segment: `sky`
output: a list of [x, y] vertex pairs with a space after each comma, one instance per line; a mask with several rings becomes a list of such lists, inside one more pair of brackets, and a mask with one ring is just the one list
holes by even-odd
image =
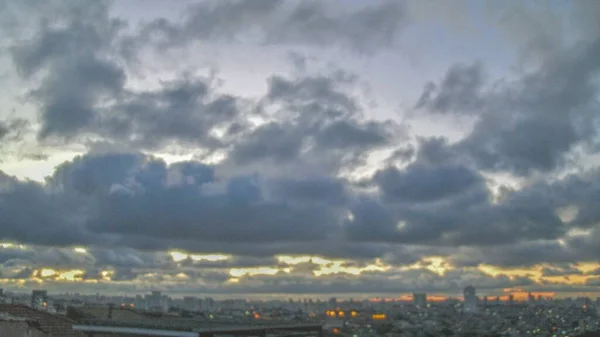
[[6, 289], [24, 291], [39, 287], [54, 292], [129, 294], [160, 290], [176, 295], [271, 297], [343, 296], [354, 297], [398, 297], [414, 291], [457, 296], [466, 285], [474, 285], [478, 293], [492, 296], [531, 291], [556, 296], [600, 296], [600, 92], [600, 1], [335, 0], [320, 1], [243, 0], [145, 1], [0, 0], [0, 283]]

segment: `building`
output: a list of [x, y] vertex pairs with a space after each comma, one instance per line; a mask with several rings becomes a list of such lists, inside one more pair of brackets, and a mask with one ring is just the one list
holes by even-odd
[[48, 334], [40, 330], [35, 327], [35, 322], [29, 321], [23, 318], [17, 317], [13, 317], [9, 315], [0, 315], [0, 336], [23, 337], [48, 337]]
[[469, 285], [469, 286], [465, 287], [463, 291], [464, 299], [463, 308], [463, 312], [468, 313], [472, 313], [476, 312], [477, 306], [477, 300], [475, 288], [473, 286]]
[[183, 307], [185, 310], [192, 311], [201, 311], [202, 309], [202, 299], [200, 299], [196, 297], [191, 296], [187, 296], [183, 298]]
[[413, 293], [413, 303], [417, 306], [423, 308], [427, 306], [427, 300], [426, 293]]
[[535, 297], [531, 292], [529, 293], [528, 294], [528, 302], [533, 304], [534, 302], [535, 304]]
[[48, 304], [48, 300], [47, 291], [43, 290], [33, 290], [32, 293], [31, 300], [31, 304], [30, 306], [35, 309], [41, 310], [46, 308]]
[[86, 335], [73, 329], [75, 322], [64, 316], [53, 314], [43, 311], [34, 309], [25, 305], [16, 304], [0, 304], [0, 313], [5, 319], [0, 321], [0, 336], [21, 337], [85, 337]]

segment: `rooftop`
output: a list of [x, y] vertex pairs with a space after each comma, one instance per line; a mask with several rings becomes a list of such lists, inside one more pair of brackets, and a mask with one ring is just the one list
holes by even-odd
[[38, 329], [49, 334], [54, 337], [86, 337], [83, 333], [73, 330], [72, 326], [75, 322], [63, 316], [55, 315], [34, 309], [24, 305], [16, 304], [0, 304], [0, 314], [8, 315], [14, 318], [21, 318], [30, 321], [35, 322]]

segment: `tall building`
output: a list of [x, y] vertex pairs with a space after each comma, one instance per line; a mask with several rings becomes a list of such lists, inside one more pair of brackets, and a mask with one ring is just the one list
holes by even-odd
[[192, 311], [200, 311], [202, 308], [202, 300], [196, 297], [189, 296], [185, 296], [183, 299], [183, 306], [185, 310]]
[[514, 303], [514, 296], [515, 295], [511, 294], [509, 296], [509, 304], [511, 307]]
[[163, 311], [163, 297], [161, 291], [152, 291], [150, 295], [146, 295], [146, 305], [148, 310], [155, 311]]
[[474, 287], [470, 285], [466, 287], [465, 287], [463, 291], [464, 298], [463, 311], [468, 313], [472, 313], [476, 312], [477, 302], [476, 292]]
[[47, 291], [45, 290], [34, 290], [32, 291], [31, 302], [31, 307], [37, 309], [44, 309], [47, 305], [48, 300]]
[[337, 306], [337, 299], [334, 297], [333, 297], [329, 299], [329, 305], [330, 309], [335, 309]]
[[427, 298], [425, 293], [413, 293], [413, 302], [416, 306], [424, 308], [427, 304]]
[[211, 311], [215, 309], [215, 303], [214, 299], [210, 297], [206, 297], [204, 302], [205, 302], [204, 310], [209, 311]]

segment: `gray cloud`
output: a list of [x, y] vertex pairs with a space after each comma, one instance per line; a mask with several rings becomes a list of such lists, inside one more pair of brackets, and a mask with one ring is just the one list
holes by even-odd
[[125, 78], [124, 70], [117, 63], [110, 59], [111, 44], [121, 26], [120, 22], [109, 17], [105, 3], [99, 2], [90, 5], [74, 2], [67, 7], [68, 11], [56, 21], [56, 17], [51, 16], [52, 12], [38, 22], [37, 34], [28, 40], [19, 41], [12, 49], [13, 58], [16, 68], [24, 78], [29, 79], [43, 70], [47, 71], [39, 87], [30, 92], [30, 96], [39, 104], [42, 125], [38, 136], [42, 139], [55, 135], [68, 138], [88, 129], [97, 116], [95, 110], [96, 104], [120, 93], [123, 89]]
[[541, 273], [542, 271], [542, 276], [546, 277], [561, 276], [577, 275], [581, 275], [584, 273], [575, 266], [569, 265], [566, 266], [556, 266], [546, 267], [542, 268]]
[[173, 143], [183, 146], [201, 145], [209, 149], [223, 147], [222, 141], [211, 134], [212, 129], [223, 128], [231, 130], [236, 123], [241, 123], [238, 98], [228, 95], [214, 95], [208, 79], [191, 77], [184, 75], [182, 79], [170, 82], [164, 82], [160, 89], [152, 91], [130, 92], [123, 93], [124, 97], [123, 101], [111, 106], [103, 111], [97, 124], [99, 129], [98, 133], [108, 139], [118, 142], [125, 142], [136, 148], [160, 149]]
[[433, 112], [440, 113], [445, 113], [450, 112], [460, 114], [467, 114], [480, 113], [484, 103], [481, 92], [484, 81], [484, 76], [481, 62], [469, 65], [461, 64], [454, 64], [448, 71], [439, 86], [432, 82], [428, 83], [425, 88], [415, 107], [418, 109], [427, 109]]
[[[459, 114], [474, 114], [477, 119], [471, 134], [446, 150], [456, 156], [475, 163], [483, 170], [506, 171], [525, 176], [537, 171], [545, 173], [564, 167], [576, 146], [582, 145], [585, 151], [595, 151], [598, 138], [596, 126], [600, 123], [597, 112], [597, 84], [594, 80], [600, 69], [600, 39], [595, 39], [571, 48], [563, 48], [544, 61], [534, 72], [523, 74], [516, 81], [505, 81], [491, 85], [484, 83], [480, 65], [469, 66], [459, 65], [452, 66], [437, 90], [434, 84], [428, 85], [416, 106], [435, 112], [453, 112]], [[562, 79], [557, 83], [556, 78]]]
[[[228, 242], [269, 243], [290, 241], [299, 242], [322, 239], [337, 230], [341, 210], [333, 204], [309, 203], [296, 203], [292, 201], [311, 197], [311, 188], [325, 193], [332, 188], [331, 197], [339, 200], [340, 184], [323, 179], [298, 181], [272, 181], [252, 176], [240, 176], [223, 181], [215, 180], [211, 167], [198, 163], [182, 163], [169, 167], [163, 161], [135, 154], [89, 154], [60, 165], [45, 186], [32, 182], [20, 182], [4, 175], [0, 200], [2, 238], [26, 242], [56, 244], [83, 244], [96, 237], [99, 241], [112, 242], [110, 235], [156, 238], [162, 240], [189, 240], [193, 238], [197, 242]], [[172, 174], [177, 174], [180, 179], [167, 181]], [[276, 198], [270, 198], [270, 190], [274, 190]], [[33, 208], [27, 212], [22, 208]]]
[[[30, 123], [26, 119], [18, 118], [9, 118], [5, 120], [0, 120], [0, 155], [5, 156], [12, 151], [11, 145], [22, 140], [25, 135], [30, 129]], [[0, 156], [0, 162], [4, 161]]]
[[21, 139], [29, 124], [27, 120], [20, 118], [11, 118], [4, 121], [0, 120], [0, 140], [3, 144], [11, 141], [17, 141]]
[[[459, 170], [444, 163], [434, 169], [417, 166], [422, 164], [416, 162], [401, 171], [393, 167], [376, 173], [373, 180], [380, 190], [380, 199], [359, 199], [350, 206], [353, 216], [345, 222], [348, 234], [353, 240], [374, 242], [427, 243], [476, 246], [481, 245], [493, 246], [540, 240], [557, 240], [564, 237], [570, 230], [596, 229], [600, 221], [600, 214], [589, 202], [598, 198], [597, 170], [568, 176], [552, 183], [539, 181], [516, 191], [507, 192], [501, 200], [496, 201], [492, 199], [483, 179], [463, 167]], [[549, 248], [553, 253], [548, 255], [549, 261], [556, 259], [566, 259], [573, 262], [577, 258], [588, 259], [591, 252], [582, 248], [591, 249], [593, 242], [582, 242], [578, 244], [573, 243], [568, 245], [571, 252], [556, 246]], [[539, 258], [544, 259], [544, 255], [535, 257], [535, 251], [523, 253], [519, 261]], [[571, 218], [561, 218], [560, 209], [569, 208], [576, 210]], [[458, 172], [469, 180], [459, 179], [454, 175]], [[576, 235], [569, 240], [583, 240]], [[544, 248], [532, 246], [534, 250]], [[457, 180], [463, 183], [453, 185]], [[507, 254], [499, 254], [498, 259]]]
[[485, 192], [486, 188], [482, 177], [475, 172], [465, 167], [459, 166], [442, 166], [431, 168], [431, 167], [416, 165], [410, 165], [406, 170], [401, 171], [393, 167], [389, 167], [376, 173], [373, 179], [382, 192], [384, 198], [401, 202], [413, 202], [418, 203], [435, 201], [453, 197], [459, 194], [468, 192], [471, 188], [477, 188]]
[[204, 1], [189, 7], [182, 23], [161, 19], [156, 20], [144, 26], [138, 36], [131, 39], [131, 43], [142, 41], [154, 40], [162, 46], [169, 45], [184, 45], [194, 41], [218, 40], [223, 41], [256, 41], [268, 45], [303, 45], [325, 47], [335, 46], [349, 49], [363, 53], [371, 53], [383, 48], [392, 46], [401, 30], [408, 22], [404, 7], [399, 2], [383, 1], [374, 5], [356, 8], [348, 7], [344, 9], [337, 3], [326, 4], [315, 1], [299, 1], [285, 2], [277, 0], [257, 1], [240, 0], [232, 1]]
[[310, 76], [291, 77], [273, 76], [269, 82], [269, 90], [263, 102], [266, 106], [278, 108], [273, 114], [266, 114], [267, 118], [276, 118], [277, 121], [266, 123], [241, 134], [234, 143], [227, 160], [229, 166], [252, 165], [268, 171], [275, 163], [279, 172], [300, 171], [329, 173], [362, 165], [368, 154], [377, 149], [385, 149], [396, 141], [405, 139], [407, 131], [393, 121], [364, 120], [360, 98], [348, 93], [348, 88], [355, 84], [355, 76], [335, 70], [330, 76]]

